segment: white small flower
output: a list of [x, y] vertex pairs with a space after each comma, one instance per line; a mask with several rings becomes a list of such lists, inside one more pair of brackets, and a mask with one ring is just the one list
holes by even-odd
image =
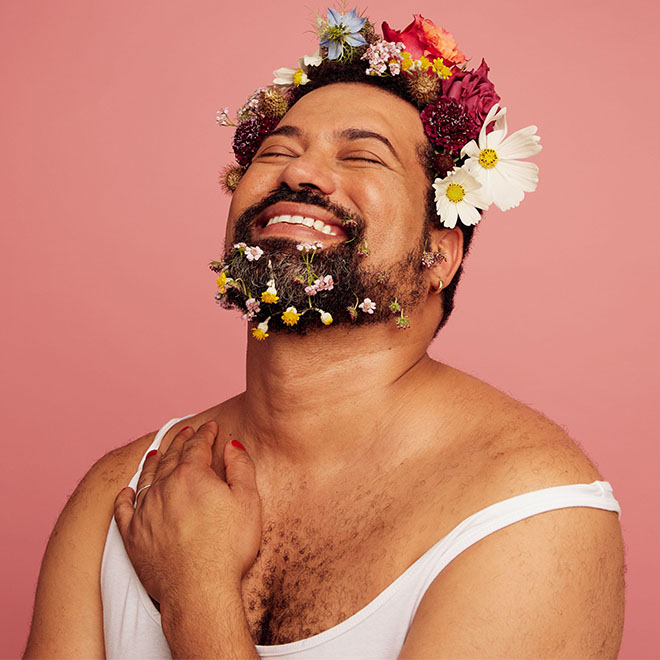
[[365, 313], [373, 314], [376, 308], [376, 304], [369, 299], [370, 298], [366, 298], [357, 306]]
[[274, 79], [272, 84], [282, 86], [303, 85], [308, 84], [309, 80], [307, 73], [310, 66], [317, 66], [321, 64], [322, 58], [318, 52], [313, 55], [305, 55], [298, 60], [298, 67], [295, 69], [284, 67], [273, 71]]
[[331, 324], [333, 322], [333, 318], [331, 314], [322, 310], [318, 310], [320, 311], [320, 319], [323, 324], [327, 326]]
[[227, 106], [217, 111], [216, 116], [216, 123], [220, 126], [231, 126], [233, 125], [228, 116], [229, 110]]
[[242, 242], [241, 242], [233, 245], [233, 248], [239, 250], [245, 250], [247, 247], [246, 243]]
[[[489, 112], [479, 134], [478, 143], [473, 139], [461, 149], [461, 155], [468, 157], [463, 167], [483, 186], [483, 194], [489, 202], [494, 203], [500, 210], [505, 211], [518, 206], [524, 197], [525, 192], [532, 192], [536, 189], [538, 181], [538, 167], [535, 163], [522, 162], [518, 159], [530, 157], [541, 151], [540, 137], [536, 135], [537, 126], [530, 126], [522, 129], [507, 137], [506, 108], [500, 109], [496, 103]], [[495, 121], [494, 128], [490, 133], [486, 132], [488, 125]]]
[[442, 225], [448, 228], [454, 228], [458, 218], [465, 226], [476, 225], [480, 219], [478, 208], [484, 210], [488, 208], [488, 202], [481, 194], [481, 184], [463, 168], [456, 169], [443, 179], [437, 178], [434, 182], [436, 209], [441, 221]]
[[263, 254], [263, 250], [258, 246], [251, 246], [246, 248], [245, 253], [246, 258], [250, 261], [257, 261]]

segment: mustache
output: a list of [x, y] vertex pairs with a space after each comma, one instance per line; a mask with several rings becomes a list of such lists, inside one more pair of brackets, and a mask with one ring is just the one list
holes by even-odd
[[304, 188], [297, 190], [293, 190], [285, 185], [270, 192], [266, 197], [247, 208], [238, 218], [236, 224], [236, 230], [242, 234], [252, 226], [254, 220], [268, 207], [279, 202], [292, 202], [313, 205], [328, 211], [340, 220], [350, 240], [363, 235], [366, 223], [360, 215], [352, 212], [341, 205], [331, 201], [327, 196], [310, 189]]

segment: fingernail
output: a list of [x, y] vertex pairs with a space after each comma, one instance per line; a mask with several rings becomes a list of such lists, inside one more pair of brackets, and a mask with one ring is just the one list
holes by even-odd
[[246, 451], [245, 447], [238, 441], [236, 440], [232, 440], [231, 443], [233, 446], [241, 450]]
[[154, 449], [154, 450], [149, 451], [146, 455], [145, 459], [150, 457], [156, 454], [157, 454], [158, 449]]

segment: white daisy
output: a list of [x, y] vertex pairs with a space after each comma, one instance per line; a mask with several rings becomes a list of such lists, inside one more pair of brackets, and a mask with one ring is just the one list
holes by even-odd
[[309, 80], [307, 73], [309, 66], [317, 66], [321, 64], [322, 58], [318, 52], [313, 55], [306, 55], [298, 59], [298, 68], [295, 69], [283, 67], [272, 72], [274, 77], [273, 84], [282, 86], [301, 85], [305, 85]]
[[[537, 126], [530, 126], [522, 129], [507, 137], [506, 108], [499, 109], [496, 103], [488, 114], [479, 134], [478, 143], [473, 139], [461, 149], [461, 156], [469, 156], [463, 167], [484, 186], [483, 193], [489, 202], [494, 203], [500, 210], [505, 211], [518, 206], [524, 197], [525, 192], [533, 192], [536, 188], [538, 180], [538, 165], [524, 162], [517, 160], [535, 155], [541, 150], [540, 137], [536, 135]], [[494, 129], [490, 133], [486, 133], [487, 125], [494, 121]]]
[[480, 221], [480, 215], [477, 209], [487, 210], [489, 204], [482, 194], [482, 185], [463, 168], [456, 169], [443, 179], [437, 178], [434, 182], [436, 208], [442, 224], [448, 228], [454, 228], [458, 218], [466, 226], [475, 225]]

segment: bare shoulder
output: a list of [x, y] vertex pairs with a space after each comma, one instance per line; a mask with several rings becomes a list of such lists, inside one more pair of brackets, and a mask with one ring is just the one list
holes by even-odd
[[552, 486], [592, 482], [603, 478], [591, 460], [575, 440], [560, 426], [537, 411], [476, 378], [452, 369], [450, 373], [452, 390], [459, 393], [451, 410], [451, 415], [461, 429], [456, 451], [468, 457], [473, 468], [479, 471], [478, 478], [482, 491], [491, 491], [495, 501], [529, 491]]
[[[620, 643], [623, 623], [624, 593], [623, 546], [618, 518], [615, 512], [577, 505], [533, 515], [489, 534], [460, 553], [437, 577], [422, 600], [401, 657], [615, 657]], [[462, 486], [457, 492], [463, 516], [510, 497], [553, 486], [586, 483], [602, 479], [597, 469], [565, 431], [542, 415], [481, 382], [456, 373], [453, 391], [461, 392], [461, 406], [470, 411], [465, 433], [455, 444], [456, 457], [463, 457]], [[467, 418], [459, 406], [454, 412], [462, 419]]]

